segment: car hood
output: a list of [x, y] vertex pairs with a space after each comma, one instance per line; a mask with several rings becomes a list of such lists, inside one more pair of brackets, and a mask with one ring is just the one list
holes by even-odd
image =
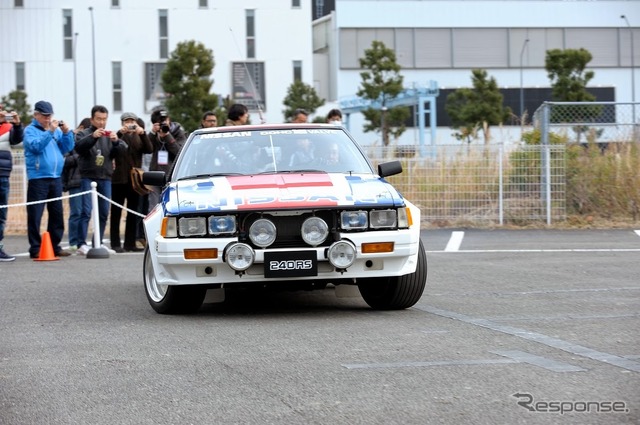
[[172, 182], [163, 193], [163, 204], [167, 214], [179, 214], [205, 212], [249, 210], [264, 210], [345, 207], [373, 207], [380, 208], [404, 205], [404, 200], [397, 190], [382, 178], [372, 175], [360, 175], [314, 173], [274, 174], [216, 177]]

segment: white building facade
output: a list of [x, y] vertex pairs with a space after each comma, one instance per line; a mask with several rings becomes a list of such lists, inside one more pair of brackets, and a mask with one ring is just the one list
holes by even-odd
[[76, 123], [88, 116], [94, 104], [106, 105], [111, 114], [110, 125], [119, 125], [119, 120], [112, 118], [126, 111], [134, 112], [148, 121], [151, 108], [161, 103], [164, 95], [160, 83], [160, 72], [177, 44], [189, 40], [200, 42], [213, 51], [215, 63], [212, 92], [224, 97], [228, 96], [251, 107], [251, 122], [259, 123], [258, 102], [267, 122], [284, 122], [282, 99], [295, 78], [313, 85], [311, 6], [307, 0], [183, 0], [0, 0], [0, 39], [4, 43], [0, 60], [0, 96], [17, 89], [25, 90], [31, 105], [43, 99], [53, 102], [56, 118]]
[[[423, 0], [337, 0], [335, 13], [314, 21], [314, 78], [316, 88], [321, 96], [335, 102], [330, 107], [339, 105], [339, 100], [355, 95], [361, 80], [358, 60], [376, 39], [395, 50], [406, 87], [427, 86], [434, 80], [440, 90], [438, 102], [438, 123], [445, 121], [443, 105], [447, 92], [463, 87], [471, 87], [471, 69], [484, 68], [506, 93], [505, 102], [519, 116], [522, 99], [529, 117], [544, 100], [550, 101], [550, 81], [544, 68], [546, 50], [586, 48], [594, 56], [587, 69], [595, 71], [595, 77], [587, 86], [596, 90], [599, 101], [636, 102], [640, 100], [640, 76], [635, 67], [640, 65], [640, 1], [533, 1], [523, 0], [501, 1], [458, 0], [445, 1]], [[351, 131], [363, 144], [376, 143], [379, 135], [362, 132], [362, 114], [351, 114], [349, 126]], [[493, 131], [495, 142], [517, 142], [520, 137], [520, 126]], [[451, 129], [445, 126], [438, 128], [437, 140], [426, 143], [452, 143]], [[399, 144], [418, 144], [417, 127], [412, 127], [402, 137]]]

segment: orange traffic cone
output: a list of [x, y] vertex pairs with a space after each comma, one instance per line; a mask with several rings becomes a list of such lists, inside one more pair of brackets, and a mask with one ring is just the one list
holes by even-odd
[[42, 236], [40, 252], [39, 253], [39, 257], [34, 259], [34, 261], [52, 261], [59, 260], [59, 258], [55, 256], [53, 249], [51, 240], [49, 232], [44, 232]]

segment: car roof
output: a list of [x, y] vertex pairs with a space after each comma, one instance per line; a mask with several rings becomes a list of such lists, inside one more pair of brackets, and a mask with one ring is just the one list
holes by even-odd
[[318, 129], [322, 128], [327, 129], [342, 129], [342, 127], [334, 124], [322, 123], [278, 123], [274, 124], [256, 124], [232, 126], [223, 126], [207, 128], [200, 128], [194, 131], [194, 133], [205, 133], [225, 131], [244, 131], [267, 130], [298, 129]]

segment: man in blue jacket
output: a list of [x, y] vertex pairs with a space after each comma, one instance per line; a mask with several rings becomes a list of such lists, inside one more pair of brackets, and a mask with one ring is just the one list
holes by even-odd
[[30, 257], [36, 259], [39, 255], [41, 242], [40, 227], [45, 204], [47, 205], [48, 217], [47, 229], [50, 235], [55, 256], [68, 256], [71, 252], [61, 249], [60, 244], [64, 231], [64, 221], [62, 199], [62, 186], [61, 175], [64, 163], [63, 155], [74, 148], [74, 135], [67, 123], [53, 119], [53, 108], [50, 102], [44, 101], [38, 101], [35, 105], [33, 122], [25, 128], [23, 144], [28, 181], [27, 202], [38, 202], [27, 206], [28, 234]]

